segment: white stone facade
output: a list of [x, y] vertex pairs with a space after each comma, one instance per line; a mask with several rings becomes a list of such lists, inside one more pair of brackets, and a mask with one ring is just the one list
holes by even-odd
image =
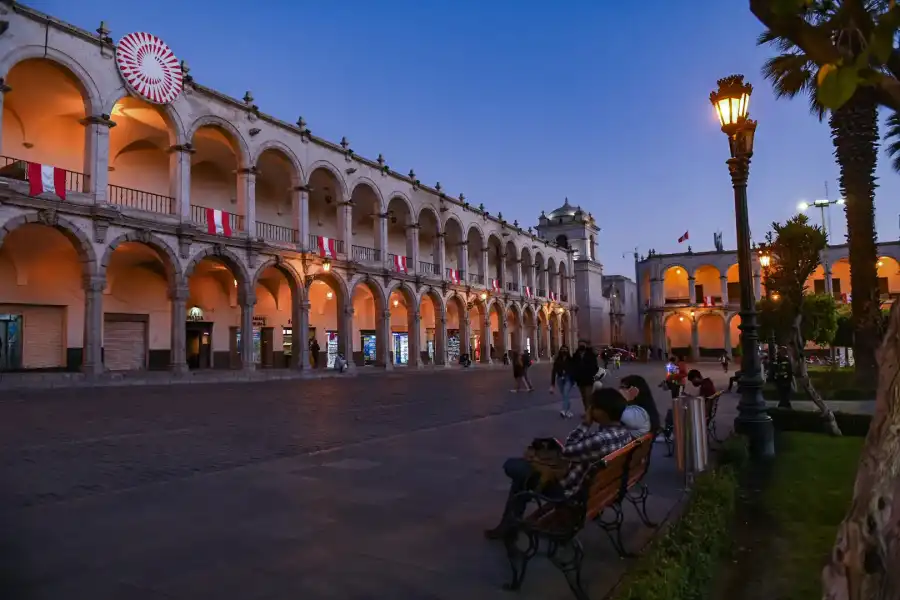
[[[316, 137], [302, 120], [292, 125], [260, 112], [249, 95], [239, 101], [194, 83], [187, 71], [184, 90], [173, 103], [157, 107], [131, 94], [115, 64], [115, 44], [103, 33], [94, 35], [14, 3], [1, 5], [9, 27], [0, 37], [2, 122], [0, 172], [0, 345], [7, 344], [5, 369], [79, 369], [94, 374], [113, 369], [253, 368], [257, 365], [309, 368], [308, 336], [320, 345], [319, 367], [323, 366], [330, 344], [356, 364], [447, 365], [466, 352], [486, 363], [514, 350], [545, 356], [577, 338], [574, 252], [524, 230], [414, 177], [393, 171], [380, 156], [374, 160], [356, 155], [347, 141], [335, 143]], [[26, 175], [29, 162], [64, 169], [66, 200], [45, 193], [32, 196]], [[212, 209], [229, 221], [231, 235], [210, 234], [207, 216]], [[336, 256], [327, 261], [318, 250], [321, 238], [334, 239]]]

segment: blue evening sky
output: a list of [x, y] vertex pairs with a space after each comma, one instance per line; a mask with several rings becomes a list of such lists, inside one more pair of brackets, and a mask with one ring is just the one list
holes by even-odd
[[[750, 112], [760, 122], [748, 191], [753, 236], [760, 240], [772, 221], [789, 218], [800, 200], [822, 197], [827, 180], [832, 198], [839, 196], [828, 126], [808, 114], [806, 101], [776, 101], [759, 71], [770, 50], [754, 45], [761, 28], [743, 0], [693, 0], [677, 10], [671, 1], [615, 2], [568, 0], [551, 9], [551, 3], [516, 0], [361, 0], [157, 1], [35, 0], [32, 6], [90, 31], [105, 19], [115, 40], [132, 31], [146, 31], [164, 38], [179, 58], [188, 61], [196, 81], [238, 98], [251, 89], [261, 110], [293, 123], [302, 114], [315, 134], [337, 141], [345, 134], [356, 152], [373, 159], [381, 151], [392, 168], [405, 173], [412, 167], [424, 183], [440, 182], [448, 193], [464, 192], [469, 200], [522, 225], [535, 225], [540, 212], [558, 207], [565, 197], [594, 214], [601, 229], [599, 255], [607, 273], [635, 274], [630, 252], [687, 250], [676, 239], [688, 229], [694, 251], [711, 250], [713, 232], [722, 230], [727, 249], [735, 240], [732, 192], [726, 166], [727, 146], [707, 98], [719, 77], [743, 72], [756, 87]], [[899, 177], [880, 153], [877, 230], [882, 241], [898, 238], [897, 194]], [[832, 209], [833, 239], [843, 243], [846, 230], [843, 211]]]

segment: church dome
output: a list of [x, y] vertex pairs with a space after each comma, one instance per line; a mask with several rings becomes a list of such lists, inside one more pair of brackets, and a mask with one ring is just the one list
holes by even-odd
[[547, 215], [548, 219], [553, 219], [563, 217], [571, 217], [575, 215], [578, 209], [569, 204], [568, 198], [566, 198], [564, 204], [560, 207], [554, 210]]

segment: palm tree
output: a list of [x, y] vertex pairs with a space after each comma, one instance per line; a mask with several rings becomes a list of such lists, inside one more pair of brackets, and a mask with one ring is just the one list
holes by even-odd
[[[881, 340], [882, 328], [877, 281], [877, 255], [874, 216], [875, 173], [879, 140], [878, 119], [878, 105], [873, 88], [860, 87], [849, 101], [828, 115], [836, 160], [840, 170], [840, 188], [845, 201], [852, 292], [851, 303], [854, 334], [854, 352], [857, 380], [870, 386], [877, 376], [876, 350]], [[823, 121], [827, 110], [818, 102], [816, 75], [819, 67], [790, 41], [767, 31], [760, 36], [758, 44], [775, 46], [779, 54], [767, 60], [762, 69], [763, 74], [772, 84], [776, 96], [791, 98], [801, 95], [808, 97], [811, 112]], [[837, 45], [852, 56], [858, 52], [857, 31], [838, 3], [826, 3], [820, 11], [809, 11], [807, 19], [812, 26], [828, 28]], [[881, 11], [881, 4], [875, 1], [869, 11]]]

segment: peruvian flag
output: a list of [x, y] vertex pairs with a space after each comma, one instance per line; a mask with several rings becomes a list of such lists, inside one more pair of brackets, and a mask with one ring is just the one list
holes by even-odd
[[685, 232], [682, 236], [678, 238], [678, 243], [682, 243], [685, 241], [689, 240], [689, 231], [685, 231]]
[[27, 173], [30, 186], [30, 195], [37, 196], [47, 192], [56, 195], [60, 200], [65, 200], [66, 196], [66, 171], [62, 169], [52, 166], [29, 162], [27, 165]]
[[531, 286], [525, 286], [524, 289], [525, 295], [527, 298], [531, 298], [532, 296], [532, 291], [530, 287]]
[[451, 282], [454, 284], [459, 284], [460, 282], [459, 270], [457, 269], [449, 269], [449, 273]]
[[712, 296], [704, 296], [703, 301], [704, 306], [709, 307], [714, 306], [714, 301]]
[[397, 271], [404, 273], [408, 273], [407, 256], [395, 255], [394, 260], [394, 266]]
[[230, 213], [216, 209], [206, 208], [207, 228], [209, 234], [222, 235], [228, 237], [232, 234], [230, 222]]
[[501, 291], [501, 285], [499, 279], [492, 279], [492, 286], [494, 291], [498, 293]]
[[549, 291], [549, 299], [552, 301], [556, 301], [557, 299], [557, 297], [555, 293], [551, 291], [550, 293]]
[[321, 236], [317, 236], [317, 241], [319, 254], [323, 257], [330, 258], [336, 258], [335, 239]]

